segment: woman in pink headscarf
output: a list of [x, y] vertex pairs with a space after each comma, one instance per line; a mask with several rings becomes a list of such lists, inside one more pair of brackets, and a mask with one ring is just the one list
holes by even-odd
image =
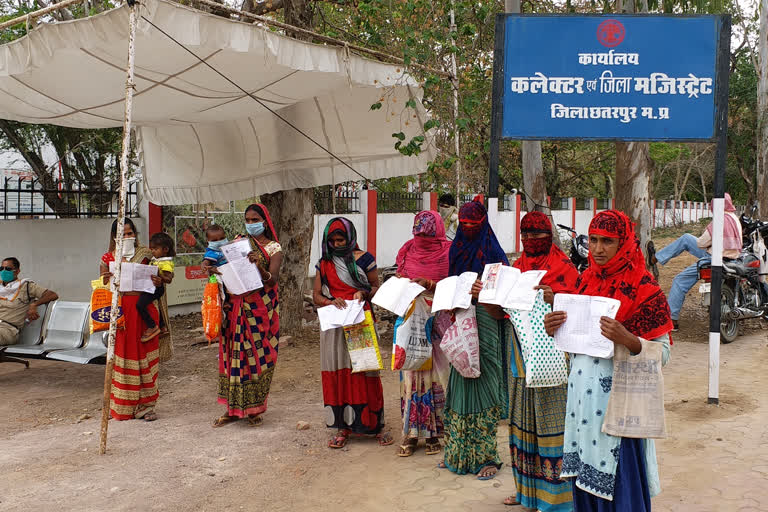
[[[401, 391], [401, 409], [403, 421], [403, 438], [398, 455], [404, 457], [412, 455], [417, 447], [419, 438], [425, 438], [427, 455], [437, 454], [441, 451], [440, 439], [443, 435], [443, 411], [445, 403], [445, 387], [449, 370], [448, 362], [437, 346], [445, 330], [450, 324], [450, 316], [442, 312], [427, 321], [426, 331], [432, 341], [433, 351], [431, 370], [413, 371], [400, 371]], [[434, 291], [437, 282], [449, 275], [449, 251], [451, 242], [446, 239], [445, 228], [440, 213], [433, 211], [422, 211], [416, 215], [413, 227], [413, 239], [407, 242], [399, 251], [396, 260], [398, 275], [419, 283], [427, 289], [427, 302], [431, 307], [431, 295]]]

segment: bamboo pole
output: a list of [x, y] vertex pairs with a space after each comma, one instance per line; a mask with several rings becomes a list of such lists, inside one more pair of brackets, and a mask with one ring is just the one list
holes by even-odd
[[[124, 241], [125, 205], [126, 200], [128, 159], [130, 150], [130, 138], [132, 114], [132, 103], [134, 90], [135, 42], [137, 16], [135, 3], [129, 3], [130, 14], [129, 25], [128, 54], [124, 121], [121, 158], [120, 165], [120, 182], [118, 206], [116, 249], [114, 283], [120, 283], [122, 257]], [[106, 450], [110, 404], [110, 396], [112, 376], [114, 365], [116, 327], [118, 316], [118, 290], [113, 286], [113, 291], [108, 339], [107, 359], [105, 373], [99, 453], [104, 455]]]
[[[451, 52], [451, 62], [453, 98], [454, 134], [454, 142], [456, 158], [456, 198], [457, 204], [460, 204], [461, 182], [461, 178], [462, 170], [460, 152], [460, 135], [457, 121], [459, 116], [459, 82], [457, 70], [456, 56], [455, 52]], [[456, 28], [454, 6], [454, 0], [451, 0], [450, 22], [451, 42], [455, 48], [455, 35]]]

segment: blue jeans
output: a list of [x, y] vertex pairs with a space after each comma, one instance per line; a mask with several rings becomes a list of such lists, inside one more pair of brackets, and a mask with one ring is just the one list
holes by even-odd
[[659, 263], [663, 265], [673, 258], [685, 251], [700, 259], [698, 263], [688, 266], [674, 278], [668, 297], [668, 302], [671, 312], [671, 319], [677, 321], [687, 293], [695, 285], [698, 280], [698, 271], [697, 264], [703, 262], [711, 263], [711, 256], [704, 249], [697, 247], [697, 238], [690, 234], [684, 234], [671, 244], [660, 250], [656, 253], [656, 257]]
[[656, 252], [656, 258], [661, 265], [665, 265], [670, 260], [686, 251], [698, 258], [710, 257], [707, 251], [697, 246], [697, 238], [690, 234], [684, 234], [671, 244]]

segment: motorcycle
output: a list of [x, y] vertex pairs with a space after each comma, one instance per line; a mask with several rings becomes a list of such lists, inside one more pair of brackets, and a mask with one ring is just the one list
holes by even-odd
[[[742, 215], [742, 225], [745, 231], [746, 243], [739, 258], [731, 260], [723, 259], [723, 277], [720, 302], [721, 314], [720, 330], [722, 343], [732, 343], [739, 335], [739, 325], [742, 320], [761, 317], [768, 318], [768, 286], [764, 281], [767, 254], [764, 248], [768, 240], [768, 223], [747, 218], [748, 222], [743, 222], [746, 216]], [[702, 306], [711, 307], [711, 262], [700, 262], [697, 266], [699, 279], [705, 281], [698, 286], [702, 297]]]
[[588, 261], [589, 251], [588, 237], [585, 235], [580, 235], [573, 229], [567, 226], [561, 224], [557, 224], [557, 227], [569, 233], [570, 237], [570, 251], [569, 256], [571, 261], [580, 273], [584, 271], [589, 265]]

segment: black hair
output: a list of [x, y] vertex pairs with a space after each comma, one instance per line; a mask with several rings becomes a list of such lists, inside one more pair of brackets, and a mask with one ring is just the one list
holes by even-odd
[[271, 240], [275, 240], [277, 238], [270, 228], [270, 224], [267, 220], [269, 217], [263, 205], [255, 203], [253, 203], [246, 208], [244, 215], [251, 211], [255, 212], [264, 219], [265, 225], [265, 230], [264, 234]]
[[[115, 249], [115, 245], [116, 245], [114, 240], [117, 235], [117, 229], [118, 221], [117, 219], [112, 223], [111, 230], [111, 234], [109, 244], [109, 252], [113, 252]], [[127, 225], [131, 227], [136, 237], [134, 244], [138, 248], [138, 232], [134, 223], [130, 218], [126, 217], [124, 220], [124, 225]]]
[[452, 206], [456, 206], [456, 201], [453, 195], [451, 194], [444, 194], [439, 197], [438, 202], [440, 204], [446, 204]]
[[19, 260], [15, 257], [8, 257], [6, 258], [5, 258], [1, 261], [9, 261], [13, 264], [16, 269], [16, 270], [20, 270], [20, 264]]
[[224, 228], [220, 225], [216, 224], [211, 224], [206, 228], [205, 233], [207, 237], [207, 235], [219, 232], [224, 233], [225, 237], [226, 236], [226, 232]]
[[161, 232], [153, 234], [150, 238], [149, 243], [150, 247], [153, 246], [157, 246], [169, 249], [168, 250], [167, 256], [172, 257], [176, 256], [175, 245], [174, 241], [167, 233]]

